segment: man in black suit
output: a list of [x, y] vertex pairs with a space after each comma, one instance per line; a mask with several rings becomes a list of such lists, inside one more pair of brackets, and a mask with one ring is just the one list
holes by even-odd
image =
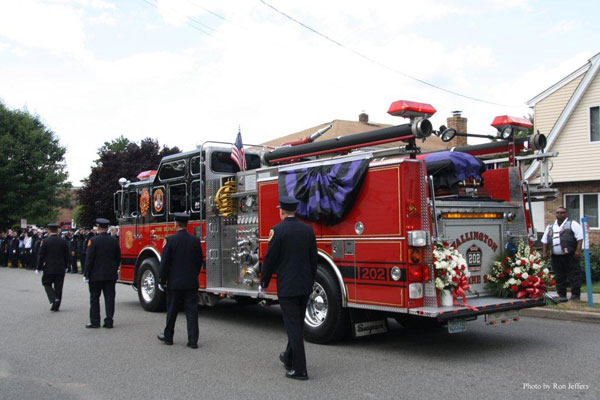
[[282, 222], [271, 229], [268, 247], [261, 270], [262, 288], [267, 288], [273, 273], [277, 273], [277, 292], [288, 339], [286, 350], [280, 354], [280, 359], [287, 369], [286, 377], [295, 379], [304, 380], [308, 379], [303, 337], [304, 317], [309, 296], [313, 289], [317, 267], [317, 249], [315, 236], [312, 228], [296, 219], [295, 212], [298, 202], [295, 198], [287, 196], [280, 196], [279, 200], [280, 217]]
[[41, 243], [37, 261], [36, 274], [41, 270], [43, 271], [42, 282], [51, 305], [51, 311], [58, 311], [60, 306], [65, 273], [69, 260], [69, 250], [67, 242], [58, 235], [58, 224], [49, 224], [50, 235]]
[[187, 346], [196, 350], [199, 333], [198, 320], [198, 277], [202, 267], [203, 255], [200, 239], [187, 232], [187, 223], [190, 216], [186, 213], [174, 213], [176, 233], [166, 238], [166, 243], [163, 248], [159, 274], [160, 284], [167, 289], [167, 311], [166, 326], [163, 333], [158, 335], [158, 339], [169, 345], [173, 344], [174, 329], [178, 310], [178, 304], [183, 300], [186, 314], [188, 338]]
[[108, 328], [113, 328], [113, 320], [115, 305], [115, 289], [121, 257], [119, 242], [107, 233], [109, 220], [102, 218], [97, 219], [99, 235], [93, 237], [89, 239], [84, 270], [84, 281], [89, 282], [90, 300], [90, 323], [86, 324], [86, 328], [100, 328], [100, 295], [103, 294], [105, 303], [105, 311], [106, 315], [103, 327]]

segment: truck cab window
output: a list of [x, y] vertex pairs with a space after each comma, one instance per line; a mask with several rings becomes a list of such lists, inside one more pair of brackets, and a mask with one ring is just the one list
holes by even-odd
[[174, 185], [169, 185], [169, 213], [187, 212], [187, 191], [186, 184], [178, 184]]
[[179, 178], [183, 178], [185, 175], [186, 160], [178, 160], [163, 164], [160, 168], [158, 175], [161, 181], [169, 180]]

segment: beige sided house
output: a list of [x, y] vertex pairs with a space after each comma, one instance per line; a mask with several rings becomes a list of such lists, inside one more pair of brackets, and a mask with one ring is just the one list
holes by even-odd
[[[550, 173], [553, 183], [553, 187], [559, 190], [559, 195], [556, 200], [544, 203], [537, 203], [533, 210], [536, 229], [540, 231], [554, 219], [554, 210], [559, 206], [565, 206], [569, 211], [569, 217], [578, 220], [585, 216], [589, 221], [591, 244], [600, 242], [600, 83], [600, 52], [583, 66], [539, 94], [527, 103], [534, 111], [534, 130], [538, 130], [549, 138], [546, 152], [559, 152], [558, 157], [550, 159], [553, 165]], [[539, 162], [534, 162], [525, 172], [525, 178], [534, 183], [539, 182]]]

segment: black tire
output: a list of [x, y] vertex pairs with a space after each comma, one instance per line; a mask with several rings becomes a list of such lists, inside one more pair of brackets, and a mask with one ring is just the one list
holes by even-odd
[[[320, 264], [318, 265], [315, 283], [305, 314], [304, 335], [307, 341], [314, 343], [323, 344], [340, 340], [348, 333], [348, 311], [342, 307], [342, 296], [340, 288], [336, 278], [326, 267]], [[325, 301], [326, 309], [326, 313], [320, 312], [319, 307], [323, 305]]]
[[445, 324], [436, 320], [438, 319], [427, 317], [422, 317], [414, 315], [407, 315], [409, 314], [395, 317], [395, 320], [403, 327], [410, 330], [430, 330], [437, 329], [443, 326]]
[[166, 308], [166, 293], [158, 289], [158, 274], [159, 268], [158, 261], [154, 258], [145, 258], [142, 262], [139, 268], [137, 284], [138, 296], [140, 303], [145, 310], [151, 312], [164, 311]]

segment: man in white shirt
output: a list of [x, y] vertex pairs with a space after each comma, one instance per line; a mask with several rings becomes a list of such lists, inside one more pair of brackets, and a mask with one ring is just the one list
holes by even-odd
[[580, 301], [581, 275], [581, 269], [579, 263], [581, 252], [583, 237], [582, 229], [580, 224], [567, 218], [567, 210], [563, 207], [556, 208], [556, 221], [552, 224], [548, 225], [541, 240], [543, 244], [543, 256], [547, 259], [549, 244], [551, 251], [551, 263], [556, 280], [556, 286], [557, 292], [561, 301], [566, 301], [567, 289], [567, 279], [571, 287], [571, 300], [576, 301]]

